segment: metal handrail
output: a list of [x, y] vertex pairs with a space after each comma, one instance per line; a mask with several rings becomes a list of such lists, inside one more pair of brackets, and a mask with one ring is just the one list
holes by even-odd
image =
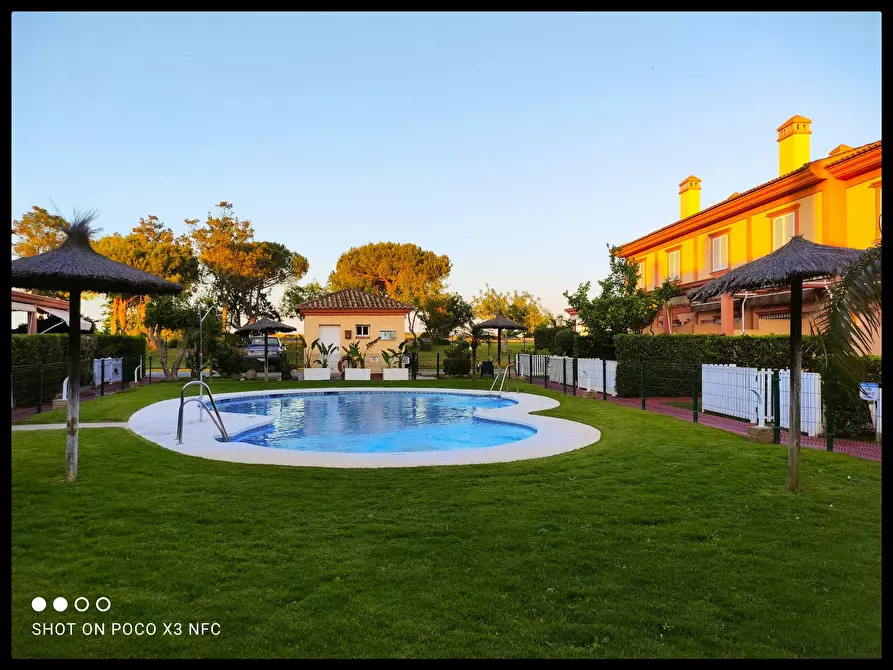
[[[229, 438], [212, 393], [210, 387], [205, 383], [199, 380], [193, 380], [188, 382], [182, 387], [180, 395], [180, 405], [178, 414], [177, 437], [177, 443], [182, 445], [184, 406], [190, 402], [196, 402], [206, 410], [220, 432], [224, 442], [228, 442]], [[207, 390], [214, 414], [212, 414], [206, 403], [199, 397], [185, 399], [185, 390], [192, 385], [198, 385]], [[216, 419], [213, 417], [216, 413]]]
[[586, 375], [587, 380], [586, 391], [587, 392], [591, 392], [591, 379], [588, 371], [586, 370], [580, 370], [579, 372]]
[[139, 383], [140, 376], [142, 372], [143, 366], [142, 360], [141, 360], [138, 366], [135, 368], [134, 373], [134, 381], [135, 383]]
[[[500, 397], [503, 390], [504, 386], [508, 373], [510, 369], [515, 369], [517, 374], [517, 369], [514, 364], [510, 363], [501, 371], [502, 381], [497, 395]], [[494, 379], [493, 383], [491, 386], [490, 392], [492, 393], [494, 387], [496, 383], [499, 379], [501, 375], [497, 375]], [[516, 392], [520, 392], [520, 386], [516, 384]]]

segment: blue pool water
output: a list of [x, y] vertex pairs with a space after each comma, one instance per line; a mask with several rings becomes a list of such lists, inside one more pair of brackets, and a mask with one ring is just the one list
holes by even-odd
[[472, 417], [475, 408], [490, 409], [517, 404], [512, 399], [441, 393], [362, 392], [356, 393], [333, 392], [322, 394], [293, 394], [221, 399], [217, 403], [221, 412], [267, 415], [274, 417], [273, 424], [231, 436], [231, 440], [267, 447], [308, 451], [372, 453], [434, 451], [488, 447], [500, 445], [524, 439], [536, 433], [535, 428]]

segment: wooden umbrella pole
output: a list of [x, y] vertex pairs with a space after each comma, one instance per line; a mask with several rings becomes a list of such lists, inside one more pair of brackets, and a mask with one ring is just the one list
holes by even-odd
[[789, 489], [793, 492], [798, 491], [799, 485], [800, 463], [801, 388], [802, 334], [802, 279], [796, 278], [791, 283], [790, 336], [791, 357], [790, 372], [790, 411], [789, 434]]
[[268, 380], [268, 333], [264, 330], [264, 350], [265, 372], [265, 382], [269, 381]]
[[80, 312], [81, 294], [79, 288], [71, 291], [69, 301], [69, 382], [67, 412], [66, 465], [67, 473], [67, 481], [73, 481], [77, 478], [78, 458], [79, 389], [79, 377], [80, 367], [79, 363], [80, 349]]
[[501, 328], [497, 328], [497, 350], [498, 366], [501, 370]]

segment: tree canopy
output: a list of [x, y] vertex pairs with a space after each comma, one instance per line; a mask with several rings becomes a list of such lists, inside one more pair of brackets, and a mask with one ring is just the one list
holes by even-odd
[[437, 254], [410, 243], [379, 242], [352, 248], [340, 256], [328, 282], [332, 291], [353, 288], [376, 293], [409, 303], [418, 305], [421, 300], [442, 293], [452, 266], [448, 256]]
[[285, 290], [280, 305], [280, 311], [283, 317], [293, 318], [298, 316], [297, 306], [302, 303], [329, 293], [328, 288], [314, 281], [301, 285], [296, 282], [290, 284]]
[[254, 228], [249, 220], [241, 220], [233, 214], [232, 204], [224, 201], [218, 204], [219, 212], [216, 216], [209, 212], [203, 226], [197, 218], [186, 220], [214, 299], [227, 308], [228, 320], [234, 326], [241, 325], [243, 316], [248, 320], [267, 315], [279, 320], [279, 314], [269, 300], [268, 292], [275, 285], [299, 279], [309, 271], [309, 261], [301, 254], [289, 250], [281, 243], [254, 240]]
[[[12, 251], [15, 257], [32, 257], [50, 251], [58, 247], [65, 239], [63, 228], [65, 224], [65, 220], [62, 216], [50, 214], [46, 209], [38, 206], [33, 206], [30, 211], [24, 214], [21, 218], [12, 222], [12, 234], [13, 238]], [[63, 291], [32, 289], [31, 293], [64, 299], [68, 299], [68, 293]]]
[[612, 247], [610, 253], [608, 277], [598, 282], [601, 289], [600, 295], [594, 299], [588, 298], [591, 282], [583, 282], [574, 293], [564, 292], [569, 305], [577, 310], [578, 318], [585, 324], [590, 335], [604, 341], [611, 341], [616, 334], [630, 332], [639, 333], [652, 323], [660, 310], [678, 291], [675, 284], [667, 280], [657, 289], [648, 293], [638, 286], [639, 266], [634, 260], [617, 256], [616, 248]]
[[422, 299], [419, 305], [419, 317], [430, 337], [434, 339], [445, 339], [456, 329], [470, 326], [474, 316], [472, 306], [458, 293], [432, 295]]
[[500, 292], [486, 284], [484, 288], [474, 298], [472, 302], [475, 316], [481, 319], [489, 319], [494, 317], [498, 312], [518, 323], [526, 324], [528, 333], [541, 323], [549, 321], [552, 316], [550, 312], [542, 306], [539, 298], [527, 291]]

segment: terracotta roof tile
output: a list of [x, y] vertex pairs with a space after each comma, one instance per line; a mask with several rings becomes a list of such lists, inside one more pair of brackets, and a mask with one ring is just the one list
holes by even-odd
[[833, 166], [874, 149], [882, 145], [881, 140], [876, 142], [870, 143], [857, 148], [848, 152], [842, 157], [832, 161], [826, 164], [825, 167]]
[[394, 300], [387, 297], [362, 291], [358, 289], [345, 289], [304, 302], [297, 306], [299, 311], [310, 310], [401, 310], [408, 311], [414, 309], [412, 305]]

